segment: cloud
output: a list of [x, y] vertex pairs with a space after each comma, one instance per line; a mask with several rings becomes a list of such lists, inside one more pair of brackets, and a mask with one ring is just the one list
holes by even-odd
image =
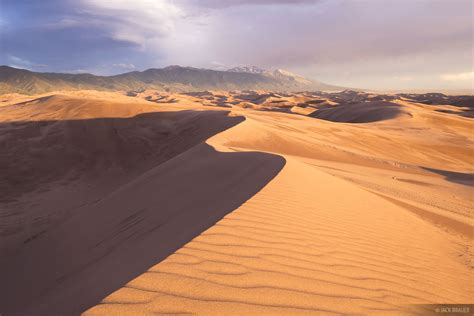
[[228, 65], [225, 64], [218, 61], [211, 61], [209, 64], [209, 68], [213, 69], [214, 70], [226, 70], [230, 68], [233, 68]]
[[471, 85], [472, 83], [474, 86], [474, 72], [462, 72], [464, 73], [449, 74], [445, 74], [440, 76], [441, 80], [446, 81], [471, 81]]
[[78, 74], [83, 74], [91, 72], [86, 69], [75, 69], [73, 70], [65, 70], [61, 72], [65, 73]]
[[252, 64], [284, 66], [297, 66], [307, 64], [324, 64], [363, 60], [370, 58], [392, 59], [407, 55], [449, 51], [465, 51], [471, 48], [472, 24], [469, 10], [464, 11], [468, 3], [460, 1], [454, 6], [435, 1], [416, 1], [408, 9], [406, 3], [400, 6], [400, 1], [387, 0], [381, 1], [349, 1], [336, 0], [321, 2], [315, 7], [293, 6], [282, 8], [275, 7], [271, 9], [248, 7], [235, 8], [221, 11], [215, 14], [212, 21], [215, 26], [212, 31], [214, 47], [219, 55], [239, 60], [243, 63]]
[[414, 80], [414, 78], [409, 76], [394, 76], [393, 79], [403, 82], [409, 82]]
[[113, 64], [114, 67], [125, 69], [134, 69], [137, 67], [133, 64], [119, 63], [117, 64]]
[[7, 26], [0, 29], [1, 45], [0, 64], [13, 64], [8, 55], [19, 56], [26, 60], [37, 60], [37, 64], [48, 64], [47, 71], [63, 71], [67, 69], [77, 69], [93, 71], [103, 75], [117, 73], [126, 68], [113, 66], [113, 64], [132, 64], [138, 69], [161, 66], [159, 62], [167, 52], [164, 39], [169, 36], [179, 38], [173, 31], [177, 22], [183, 18], [184, 11], [171, 0], [136, 0], [132, 2], [121, 0], [56, 0], [30, 1], [2, 0], [2, 23]]
[[188, 4], [208, 8], [215, 8], [219, 9], [238, 6], [266, 6], [270, 5], [273, 6], [290, 5], [313, 4], [321, 0], [261, 0], [257, 1], [253, 0], [228, 0], [224, 1], [220, 0], [188, 0]]
[[17, 57], [19, 56], [8, 55], [9, 65], [12, 67], [30, 70], [34, 70], [43, 68], [48, 67], [48, 65], [35, 63], [29, 60], [23, 58]]
[[15, 56], [9, 56], [9, 60], [10, 58], [13, 62], [23, 64], [30, 64], [32, 63], [28, 61], [19, 57]]
[[176, 21], [183, 17], [184, 13], [180, 7], [167, 0], [135, 0], [132, 2], [125, 0], [81, 0], [81, 11], [98, 20], [106, 22], [104, 26], [108, 31], [113, 39], [121, 41], [126, 41], [134, 43], [145, 49], [148, 43], [159, 37], [167, 36], [173, 31]]

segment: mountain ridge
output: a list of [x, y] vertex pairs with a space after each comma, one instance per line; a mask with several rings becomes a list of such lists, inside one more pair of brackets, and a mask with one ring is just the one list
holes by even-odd
[[0, 94], [11, 93], [33, 94], [44, 93], [59, 90], [77, 90], [81, 89], [102, 90], [122, 90], [126, 91], [150, 89], [178, 92], [192, 92], [206, 90], [250, 90], [248, 89], [283, 91], [309, 91], [313, 90], [328, 91], [344, 90], [343, 87], [334, 86], [317, 81], [312, 81], [279, 69], [274, 71], [261, 70], [261, 73], [251, 72], [252, 67], [247, 71], [243, 68], [224, 71], [172, 65], [164, 68], [152, 68], [141, 71], [135, 71], [109, 76], [103, 76], [86, 73], [75, 74], [65, 73], [43, 73], [6, 66], [0, 66]]

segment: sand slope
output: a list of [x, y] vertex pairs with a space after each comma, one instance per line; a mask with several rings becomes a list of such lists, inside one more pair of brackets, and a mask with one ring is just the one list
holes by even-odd
[[277, 178], [262, 190], [259, 194], [171, 256], [109, 297], [100, 305], [89, 311], [86, 315], [116, 315], [158, 313], [240, 314], [247, 313], [279, 314], [316, 313], [340, 314], [355, 313], [376, 313], [386, 311], [400, 311], [403, 304], [436, 302], [455, 303], [469, 302], [472, 291], [470, 270], [455, 256], [455, 249], [438, 230], [411, 214], [379, 197], [292, 159], [288, 159], [284, 169]]
[[[7, 315], [52, 315], [77, 314], [97, 302], [106, 295], [170, 254], [252, 196], [280, 171], [285, 162], [281, 157], [263, 153], [219, 153], [202, 142], [207, 136], [243, 121], [243, 117], [231, 116], [222, 111], [152, 112], [148, 105], [72, 99], [68, 97], [48, 97], [31, 103], [5, 107], [3, 114], [11, 119], [15, 118], [13, 113], [31, 111], [50, 116], [56, 113], [52, 108], [57, 107], [65, 119], [60, 121], [21, 122], [5, 123], [2, 127], [14, 135], [5, 142], [17, 145], [11, 153], [14, 157], [4, 156], [9, 178], [2, 182], [5, 187], [18, 189], [9, 193], [13, 201], [7, 201], [2, 209], [4, 241], [0, 266], [2, 282], [0, 286], [0, 306]], [[79, 205], [68, 212], [57, 214], [48, 209], [34, 208], [32, 212], [26, 194], [39, 194], [36, 189], [43, 184], [32, 180], [42, 180], [53, 187], [46, 193], [50, 203], [57, 201], [67, 205]], [[74, 192], [76, 181], [102, 194], [95, 200], [85, 202], [83, 192]], [[38, 131], [41, 137], [33, 136], [18, 143], [12, 142], [15, 135], [31, 129]], [[72, 192], [66, 196], [60, 194], [55, 187], [57, 179]], [[45, 146], [38, 155], [28, 151], [33, 146]], [[37, 233], [14, 230], [25, 229], [26, 220]], [[70, 116], [70, 110], [79, 111], [81, 120]], [[73, 170], [79, 178], [63, 176]], [[104, 107], [108, 116], [119, 116], [112, 118], [101, 118]], [[26, 167], [31, 168], [23, 173], [18, 170]], [[11, 186], [23, 182], [29, 186]], [[133, 116], [134, 108], [141, 114]], [[150, 113], [141, 113], [145, 107]], [[54, 162], [56, 168], [47, 165]], [[21, 178], [25, 174], [32, 178]], [[67, 159], [79, 156], [77, 160]]]
[[[87, 311], [84, 315], [173, 314], [330, 314], [409, 313], [409, 304], [444, 303], [471, 303], [473, 294], [472, 253], [472, 191], [468, 183], [463, 184], [438, 178], [421, 166], [436, 168], [470, 168], [470, 149], [465, 140], [473, 123], [467, 120], [442, 116], [418, 105], [401, 103], [402, 110], [410, 115], [394, 118], [390, 114], [387, 122], [368, 125], [338, 124], [275, 113], [244, 112], [246, 121], [210, 139], [208, 143], [221, 151], [239, 151], [256, 150], [278, 153], [286, 159], [286, 165], [276, 178], [254, 197], [165, 260], [108, 297], [99, 305]], [[430, 128], [430, 141], [419, 142], [419, 128]], [[426, 124], [446, 120], [441, 126]], [[441, 151], [446, 146], [451, 146], [449, 151]], [[458, 173], [467, 178], [469, 173]]]

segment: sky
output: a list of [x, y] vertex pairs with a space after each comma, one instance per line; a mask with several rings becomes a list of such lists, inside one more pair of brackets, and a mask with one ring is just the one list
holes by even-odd
[[104, 75], [176, 65], [222, 70], [238, 66], [256, 66], [268, 69], [285, 69], [312, 79], [348, 87], [385, 90], [406, 89], [472, 89], [474, 82], [473, 56], [474, 30], [474, 0], [228, 0], [0, 0], [0, 64], [42, 72], [90, 73]]

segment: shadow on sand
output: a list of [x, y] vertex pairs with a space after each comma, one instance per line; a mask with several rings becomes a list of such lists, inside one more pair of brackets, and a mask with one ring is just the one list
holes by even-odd
[[438, 169], [430, 168], [426, 167], [422, 167], [423, 169], [431, 172], [436, 174], [444, 176], [446, 180], [451, 182], [460, 184], [468, 186], [474, 186], [474, 174], [472, 173], [465, 173], [450, 171]]
[[[181, 144], [178, 151], [168, 140], [165, 147], [159, 145], [162, 138], [156, 138], [157, 149], [162, 150], [159, 163], [98, 201], [78, 209], [71, 216], [22, 246], [15, 255], [0, 258], [0, 312], [5, 315], [76, 315], [97, 304], [105, 297], [171, 254], [253, 196], [278, 174], [285, 164], [284, 158], [276, 155], [254, 152], [223, 153], [202, 142], [202, 136], [193, 138], [193, 143], [185, 142]], [[121, 132], [126, 125], [129, 135], [133, 135], [137, 120], [150, 123], [161, 118], [164, 113], [151, 113], [125, 119], [95, 119], [69, 123], [73, 125], [80, 124], [82, 131], [95, 131], [82, 133], [81, 144], [96, 143], [95, 135], [111, 122]], [[224, 121], [217, 129], [210, 129], [213, 134], [242, 122], [242, 117], [228, 117], [224, 111], [213, 118]], [[58, 155], [50, 166], [62, 165], [63, 156]], [[173, 148], [173, 156], [163, 154], [168, 148]], [[211, 124], [206, 120], [200, 123], [193, 120], [195, 129], [202, 123]], [[121, 137], [125, 143], [120, 143], [127, 149], [127, 137]], [[41, 155], [30, 159], [48, 160]], [[129, 148], [137, 151], [142, 147], [136, 145]], [[104, 154], [99, 151], [94, 159], [98, 159]], [[44, 124], [44, 122], [32, 122], [25, 125]], [[130, 161], [138, 158], [131, 154]], [[204, 134], [206, 139], [212, 135]]]
[[402, 115], [408, 117], [412, 116], [408, 112], [404, 111], [401, 106], [395, 103], [383, 101], [368, 101], [370, 102], [350, 103], [345, 103], [333, 106], [320, 108], [308, 116], [339, 123], [369, 123], [382, 121], [392, 119]]

